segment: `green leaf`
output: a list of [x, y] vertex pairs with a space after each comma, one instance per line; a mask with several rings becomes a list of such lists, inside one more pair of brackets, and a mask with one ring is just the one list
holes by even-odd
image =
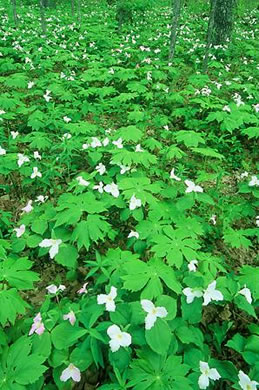
[[63, 244], [59, 247], [59, 251], [58, 253], [55, 257], [55, 260], [57, 263], [69, 268], [75, 268], [77, 263], [78, 253], [76, 249], [76, 248], [71, 245], [67, 244]]
[[106, 222], [104, 217], [97, 215], [88, 215], [87, 219], [79, 222], [73, 232], [72, 237], [73, 242], [77, 242], [77, 246], [79, 250], [84, 246], [88, 250], [92, 242], [98, 242], [99, 240], [103, 241], [107, 235], [111, 232], [111, 225], [107, 222]]
[[0, 263], [0, 281], [4, 280], [8, 282], [10, 286], [15, 287], [19, 289], [24, 289], [24, 290], [33, 288], [33, 282], [38, 281], [39, 279], [38, 274], [29, 270], [34, 264], [26, 258], [14, 259], [9, 258]]
[[0, 293], [0, 305], [1, 309], [0, 312], [0, 322], [2, 326], [6, 325], [7, 321], [10, 321], [13, 325], [18, 314], [25, 314], [25, 310], [28, 306], [26, 302], [20, 297], [16, 289], [12, 288], [13, 289], [5, 290], [1, 290]]
[[167, 353], [171, 340], [171, 331], [167, 323], [163, 320], [159, 318], [158, 318], [155, 323], [153, 327], [149, 330], [145, 330], [145, 335], [147, 343], [153, 351], [159, 354], [160, 355], [164, 355]]
[[60, 350], [67, 348], [73, 345], [77, 342], [79, 341], [79, 339], [87, 333], [87, 330], [76, 326], [72, 326], [71, 324], [67, 322], [63, 322], [55, 327], [52, 331], [51, 334], [51, 339], [53, 343], [54, 347]]

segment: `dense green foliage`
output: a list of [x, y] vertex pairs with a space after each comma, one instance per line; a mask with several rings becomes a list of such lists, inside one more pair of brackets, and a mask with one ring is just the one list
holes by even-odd
[[2, 2], [0, 9], [0, 225], [0, 389], [5, 390], [71, 390], [80, 379], [86, 389], [115, 390], [197, 390], [201, 388], [254, 389], [259, 381], [259, 328], [257, 320], [259, 301], [259, 212], [258, 114], [259, 108], [258, 75], [257, 10], [238, 10], [242, 15], [236, 22], [232, 45], [211, 48], [207, 74], [202, 73], [208, 17], [207, 8], [196, 9], [193, 3], [183, 10], [173, 64], [168, 62], [171, 8], [158, 6], [147, 11], [132, 10], [132, 25], [124, 25], [118, 30], [115, 6], [109, 7], [101, 3], [82, 5], [81, 25], [72, 19], [70, 6], [46, 10], [47, 34], [40, 35], [40, 12], [38, 6], [18, 5], [18, 28], [14, 28], [11, 10]]

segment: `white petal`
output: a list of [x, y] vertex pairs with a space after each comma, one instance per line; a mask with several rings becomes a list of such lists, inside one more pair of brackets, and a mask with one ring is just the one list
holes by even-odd
[[141, 301], [141, 305], [144, 311], [147, 311], [145, 312], [150, 313], [155, 307], [153, 303], [149, 300], [144, 299], [142, 300]]
[[112, 299], [115, 299], [117, 296], [117, 288], [113, 286], [112, 285], [109, 295]]
[[145, 318], [145, 328], [146, 330], [150, 330], [154, 325], [157, 319], [157, 316], [151, 313], [149, 313]]
[[52, 240], [50, 239], [45, 239], [39, 243], [40, 248], [41, 247], [45, 247], [44, 248], [52, 246]]
[[114, 338], [115, 337], [119, 334], [121, 333], [121, 332], [120, 328], [116, 325], [111, 325], [109, 328], [108, 326], [107, 333], [110, 338]]
[[117, 339], [113, 339], [109, 341], [109, 344], [112, 352], [115, 352], [119, 350], [120, 346], [119, 340]]
[[249, 289], [245, 287], [246, 288], [241, 289], [239, 292], [239, 294], [243, 295], [246, 299], [249, 304], [253, 303], [252, 302], [252, 297], [250, 289]]
[[122, 333], [122, 337], [120, 343], [120, 345], [124, 347], [128, 347], [131, 343], [131, 335], [129, 333], [123, 332]]
[[165, 318], [168, 314], [167, 310], [163, 307], [157, 307], [156, 316], [161, 318]]
[[204, 374], [202, 374], [199, 378], [198, 383], [199, 387], [201, 388], [199, 389], [206, 389], [209, 385], [209, 378]]
[[60, 244], [56, 243], [55, 244], [51, 246], [49, 253], [51, 259], [53, 259], [56, 255], [57, 254], [58, 254], [59, 249], [59, 245]]
[[204, 373], [209, 370], [209, 366], [207, 362], [200, 361], [200, 362], [199, 364], [201, 373]]
[[72, 379], [76, 382], [80, 382], [81, 378], [80, 370], [76, 367], [74, 365], [72, 372]]
[[71, 371], [69, 367], [64, 370], [63, 371], [60, 377], [60, 381], [65, 382], [69, 379], [70, 379], [71, 375]]
[[215, 368], [213, 368], [209, 370], [209, 375], [208, 373], [209, 378], [213, 380], [217, 380], [221, 378], [220, 374], [218, 372]]
[[110, 312], [114, 312], [116, 308], [116, 306], [113, 300], [107, 300], [106, 305], [106, 310]]
[[106, 303], [108, 299], [108, 295], [104, 294], [99, 294], [97, 297], [97, 303], [100, 304], [106, 304]]

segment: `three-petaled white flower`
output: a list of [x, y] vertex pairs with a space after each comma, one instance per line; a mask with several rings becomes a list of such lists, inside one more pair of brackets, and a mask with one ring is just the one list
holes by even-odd
[[165, 318], [168, 314], [168, 313], [165, 307], [155, 307], [151, 300], [142, 299], [144, 300], [141, 300], [141, 305], [144, 311], [148, 313], [146, 317], [145, 318], [145, 328], [146, 330], [150, 330], [154, 325], [158, 317], [159, 318]]
[[76, 321], [76, 318], [75, 313], [71, 310], [70, 312], [64, 315], [63, 314], [63, 319], [65, 320], [69, 320], [70, 323], [73, 327]]
[[58, 254], [60, 243], [61, 245], [62, 241], [61, 239], [45, 239], [39, 243], [39, 246], [45, 248], [46, 248], [50, 247], [49, 254], [51, 259], [52, 259]]
[[33, 209], [32, 202], [34, 201], [30, 200], [29, 200], [25, 207], [24, 206], [21, 210], [26, 213], [28, 213], [32, 211]]
[[126, 332], [122, 332], [119, 327], [120, 326], [114, 325], [108, 326], [107, 333], [111, 340], [109, 342], [110, 347], [112, 352], [114, 352], [118, 351], [120, 347], [128, 347], [131, 343], [132, 339], [130, 334]]
[[258, 228], [259, 226], [259, 216], [256, 216], [255, 223]]
[[130, 231], [129, 236], [128, 234], [128, 238], [136, 237], [134, 238], [138, 239], [139, 237], [139, 233], [134, 231]]
[[67, 288], [63, 285], [59, 285], [58, 288], [56, 285], [52, 284], [48, 286], [47, 285], [46, 290], [51, 294], [56, 294], [60, 291], [63, 291]]
[[258, 180], [257, 176], [253, 175], [251, 178], [251, 179], [248, 185], [251, 186], [259, 186], [259, 178]]
[[188, 288], [183, 289], [183, 293], [186, 297], [186, 301], [188, 305], [189, 304], [193, 302], [193, 301], [196, 297], [199, 298], [203, 296], [202, 292], [199, 290], [187, 287]]
[[130, 200], [129, 209], [132, 210], [136, 209], [137, 208], [141, 207], [141, 200], [135, 197], [135, 194], [133, 194]]
[[256, 390], [256, 389], [259, 384], [259, 383], [255, 381], [251, 381], [249, 377], [244, 372], [240, 370], [238, 375], [239, 381], [240, 382], [238, 382], [242, 390]]
[[116, 148], [122, 149], [123, 147], [122, 140], [123, 142], [122, 138], [120, 138], [116, 141], [113, 141], [112, 144], [114, 144], [114, 145], [118, 147]]
[[21, 226], [20, 224], [20, 227], [12, 229], [16, 232], [16, 237], [18, 238], [22, 236], [25, 232], [26, 227], [23, 223]]
[[35, 83], [33, 81], [29, 81], [27, 87], [29, 89], [31, 89], [33, 87]]
[[246, 287], [246, 286], [245, 284], [244, 288], [239, 291], [239, 294], [243, 295], [246, 299], [249, 304], [253, 303], [252, 302], [252, 297], [250, 289]]
[[16, 139], [16, 138], [19, 134], [19, 132], [17, 131], [11, 131], [10, 134], [11, 132], [12, 139]]
[[127, 166], [119, 164], [120, 169], [121, 167], [120, 174], [122, 174], [122, 175], [131, 169], [131, 167], [129, 166]]
[[104, 164], [100, 163], [99, 163], [95, 168], [100, 175], [102, 175], [106, 172], [106, 168]]
[[51, 91], [50, 90], [46, 90], [45, 94], [43, 96], [46, 102], [49, 102], [52, 98], [50, 95]]
[[63, 119], [65, 123], [69, 123], [71, 120], [72, 119], [66, 116], [64, 116]]
[[29, 162], [30, 161], [28, 157], [23, 154], [19, 153], [18, 154], [18, 159], [17, 163], [20, 168], [25, 162]]
[[207, 362], [200, 361], [200, 370], [202, 374], [200, 376], [198, 382], [200, 389], [206, 389], [209, 385], [209, 381], [210, 379], [214, 381], [217, 380], [219, 380], [221, 377], [217, 370], [214, 368], [210, 369], [210, 368]]
[[94, 148], [102, 146], [102, 144], [100, 140], [96, 137], [92, 137], [91, 147]]
[[37, 159], [41, 160], [42, 157], [41, 156], [38, 151], [34, 151], [34, 158]]
[[144, 150], [142, 149], [140, 144], [137, 144], [135, 150], [135, 152], [144, 152]]
[[203, 305], [205, 306], [209, 304], [212, 300], [219, 301], [224, 300], [223, 294], [218, 290], [216, 290], [216, 281], [214, 281], [210, 283], [205, 291], [204, 290], [203, 297], [204, 300]]
[[6, 154], [6, 150], [0, 146], [0, 155], [5, 155]]
[[33, 334], [34, 333], [38, 333], [36, 334], [41, 335], [45, 330], [44, 323], [43, 325], [41, 314], [39, 313], [34, 317], [33, 322], [33, 323], [29, 332], [29, 336]]
[[44, 203], [48, 198], [48, 196], [39, 195], [35, 200], [36, 203]]
[[188, 268], [190, 272], [196, 272], [198, 263], [198, 260], [194, 259], [195, 260], [191, 260], [188, 265]]
[[69, 133], [64, 133], [63, 137], [62, 135], [62, 140], [68, 139], [67, 140], [72, 138], [72, 135]]
[[99, 182], [99, 184], [94, 186], [93, 189], [98, 190], [99, 193], [103, 193], [104, 190], [103, 189], [104, 185], [103, 182]]
[[189, 180], [185, 180], [185, 183], [187, 187], [185, 191], [185, 193], [198, 192], [203, 192], [203, 188], [201, 186], [197, 185], [196, 186], [194, 182]]
[[69, 380], [70, 378], [75, 382], [80, 382], [81, 378], [81, 374], [79, 369], [71, 363], [66, 369], [62, 371], [60, 378], [60, 381], [65, 382]]
[[104, 140], [102, 142], [102, 143], [104, 147], [108, 145], [109, 143], [110, 142], [108, 137], [104, 138]]
[[116, 185], [113, 181], [112, 183], [105, 186], [104, 189], [105, 192], [109, 193], [116, 198], [119, 197], [119, 192], [118, 185]]
[[112, 286], [109, 294], [101, 294], [97, 296], [97, 303], [100, 304], [105, 304], [106, 310], [112, 312], [114, 312], [116, 308], [116, 306], [114, 300], [117, 296], [117, 288], [116, 288], [113, 286]]
[[33, 179], [37, 177], [42, 177], [42, 175], [40, 171], [39, 171], [37, 167], [33, 167], [33, 172], [30, 177]]
[[84, 186], [86, 187], [90, 185], [90, 182], [85, 180], [82, 176], [80, 176], [75, 179], [77, 180], [79, 185]]
[[177, 181], [181, 181], [181, 177], [180, 179], [178, 176], [176, 176], [174, 172], [175, 172], [175, 169], [173, 168], [170, 173], [170, 178], [173, 179]]

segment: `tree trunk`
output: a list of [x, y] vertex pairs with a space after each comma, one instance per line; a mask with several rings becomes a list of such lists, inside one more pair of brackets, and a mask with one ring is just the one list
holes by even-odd
[[40, 0], [40, 10], [41, 24], [42, 30], [45, 35], [46, 33], [46, 22], [44, 8], [43, 1], [45, 0]]
[[182, 3], [182, 0], [173, 0], [172, 5], [172, 25], [171, 34], [170, 43], [169, 60], [172, 60], [174, 56], [175, 50], [176, 41], [178, 29], [180, 15]]
[[217, 2], [217, 0], [211, 0], [210, 18], [209, 19], [207, 35], [207, 41], [206, 50], [203, 63], [203, 71], [206, 72], [207, 72], [208, 65], [208, 61], [210, 48], [212, 44], [213, 34], [214, 25], [215, 21], [215, 13]]
[[71, 5], [72, 17], [74, 17], [75, 13], [75, 5], [74, 0], [71, 0]]
[[212, 37], [212, 45], [226, 44], [231, 37], [233, 26], [234, 11], [236, 6], [236, 0], [211, 0], [211, 9], [215, 6], [214, 21]]
[[81, 0], [77, 0], [77, 18], [79, 25], [81, 22]]
[[17, 12], [16, 7], [16, 0], [11, 0], [12, 9], [13, 13], [13, 18], [15, 25], [16, 28], [18, 24]]

